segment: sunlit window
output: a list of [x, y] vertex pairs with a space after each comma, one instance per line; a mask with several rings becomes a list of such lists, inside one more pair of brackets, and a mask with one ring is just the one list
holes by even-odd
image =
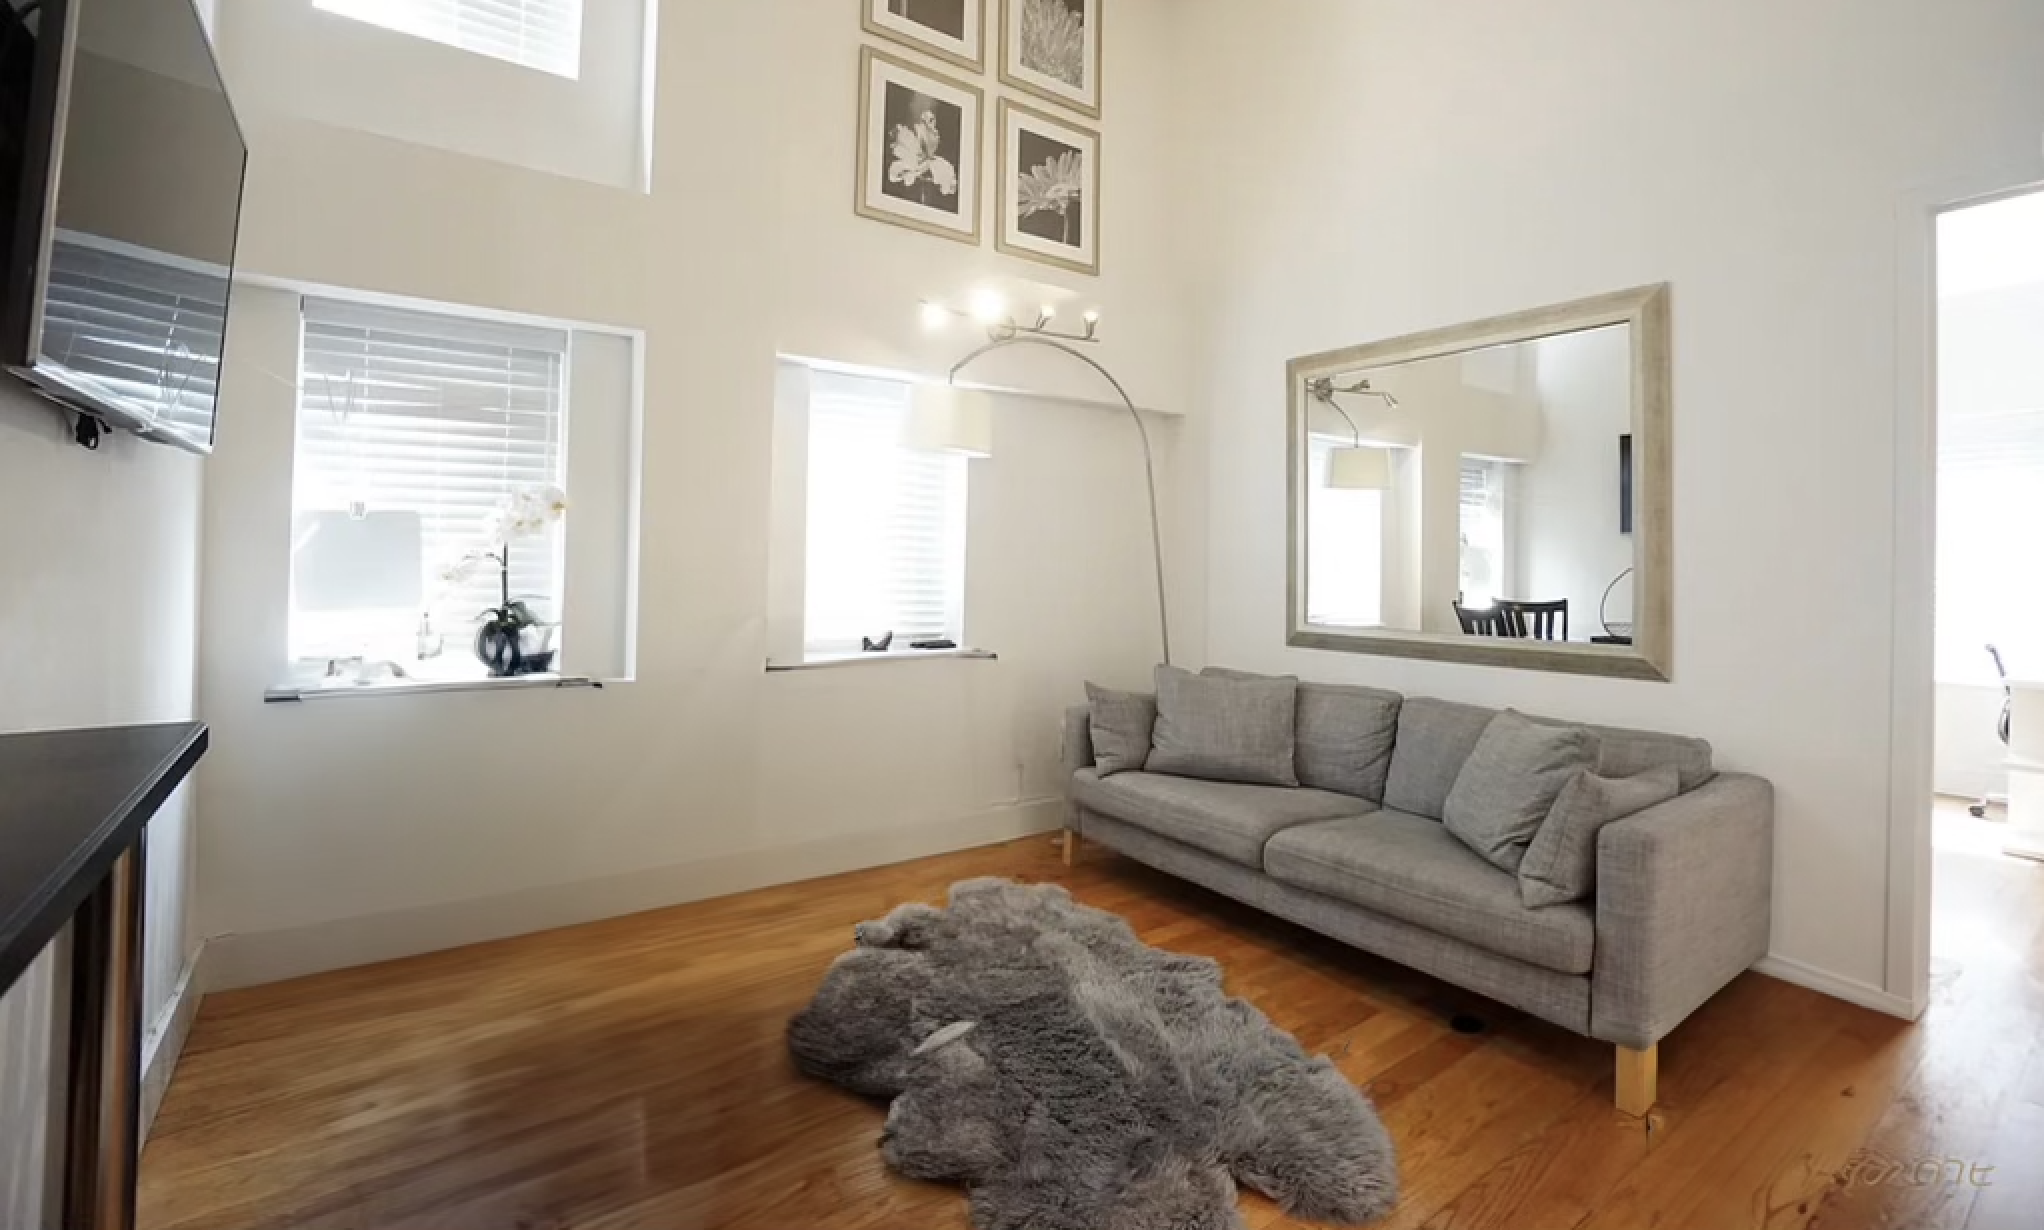
[[313, 0], [317, 9], [424, 39], [572, 79], [580, 78], [582, 0]]

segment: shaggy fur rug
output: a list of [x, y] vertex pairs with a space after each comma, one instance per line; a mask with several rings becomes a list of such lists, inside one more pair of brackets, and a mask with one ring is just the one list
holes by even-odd
[[979, 1230], [1238, 1230], [1235, 1179], [1271, 1197], [1297, 1218], [1347, 1224], [1369, 1223], [1389, 1211], [1397, 1196], [1393, 1147], [1370, 1102], [1324, 1058], [1312, 1059], [1250, 1004], [1225, 996], [1217, 962], [1147, 948], [1121, 918], [1076, 904], [1062, 888], [977, 879], [953, 887], [948, 908], [909, 904], [857, 928], [857, 948], [836, 960], [812, 1004], [790, 1023], [789, 1046], [802, 1072], [892, 1103], [881, 1144], [886, 1162], [904, 1176], [967, 1184]]

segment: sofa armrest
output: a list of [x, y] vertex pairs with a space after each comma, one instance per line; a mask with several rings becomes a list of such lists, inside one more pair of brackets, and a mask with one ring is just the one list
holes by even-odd
[[1090, 707], [1083, 705], [1068, 707], [1063, 716], [1062, 731], [1062, 763], [1066, 777], [1096, 763], [1091, 731]]
[[1086, 704], [1067, 707], [1062, 720], [1062, 755], [1063, 779], [1066, 796], [1066, 828], [1074, 832], [1080, 829], [1077, 804], [1071, 797], [1071, 778], [1079, 771], [1093, 766], [1096, 762], [1091, 730], [1091, 710]]
[[1638, 1051], [1651, 1047], [1731, 980], [1768, 953], [1771, 929], [1774, 798], [1771, 783], [1748, 775], [1722, 774], [1698, 789], [1605, 827], [1598, 839], [1591, 1035]]

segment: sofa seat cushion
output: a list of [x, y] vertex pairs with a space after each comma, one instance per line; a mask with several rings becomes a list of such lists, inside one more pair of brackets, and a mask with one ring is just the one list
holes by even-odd
[[1532, 910], [1522, 902], [1518, 878], [1491, 865], [1433, 819], [1390, 810], [1365, 815], [1290, 827], [1273, 835], [1265, 849], [1265, 871], [1281, 882], [1329, 896], [1558, 973], [1583, 974], [1591, 971], [1595, 920], [1589, 906], [1574, 903]]
[[1273, 835], [1293, 826], [1368, 812], [1376, 805], [1352, 797], [1316, 790], [1206, 781], [1147, 772], [1125, 772], [1104, 779], [1092, 768], [1074, 774], [1072, 788], [1074, 802], [1089, 810], [1253, 868], [1262, 869], [1264, 847]]

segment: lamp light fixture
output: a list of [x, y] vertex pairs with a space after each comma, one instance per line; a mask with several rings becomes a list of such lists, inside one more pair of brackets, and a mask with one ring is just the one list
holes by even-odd
[[[943, 385], [917, 386], [917, 408], [927, 404], [935, 415], [945, 403], [988, 405], [985, 395], [957, 389], [957, 378], [967, 367], [990, 353], [1018, 346], [1032, 346], [1057, 351], [1091, 368], [1110, 385], [1136, 427], [1145, 473], [1160, 636], [1164, 664], [1172, 664], [1168, 601], [1154, 455], [1148, 428], [1132, 397], [1108, 369], [1073, 343], [1097, 343], [1098, 309], [1084, 312], [1084, 333], [1059, 333], [1051, 326], [1056, 314], [1054, 307], [1044, 307], [1033, 324], [1025, 325], [1011, 318], [987, 326], [988, 341], [958, 360], [950, 369]], [[970, 439], [969, 433], [961, 433], [953, 439]], [[960, 403], [956, 399], [971, 399], [971, 403]], [[952, 315], [965, 315], [947, 308]]]
[[927, 332], [938, 332], [954, 319], [973, 321], [985, 329], [990, 340], [1011, 340], [1021, 337], [1041, 337], [1068, 343], [1094, 344], [1098, 342], [1098, 327], [1103, 315], [1098, 308], [1090, 309], [1081, 314], [1082, 329], [1060, 331], [1055, 324], [1059, 317], [1059, 307], [1047, 303], [1040, 307], [1032, 320], [1025, 322], [1013, 315], [1006, 299], [995, 290], [985, 289], [974, 293], [970, 308], [961, 309], [936, 300], [923, 300], [919, 308], [922, 325]]
[[1401, 402], [1389, 392], [1375, 389], [1366, 377], [1350, 385], [1338, 386], [1332, 377], [1323, 376], [1308, 381], [1306, 389], [1309, 394], [1336, 411], [1350, 427], [1354, 443], [1331, 451], [1326, 486], [1338, 490], [1388, 490], [1390, 486], [1390, 470], [1387, 450], [1365, 446], [1358, 424], [1336, 398], [1343, 395], [1368, 396], [1382, 399], [1388, 408], [1398, 408]]
[[972, 459], [985, 459], [992, 456], [992, 403], [987, 394], [948, 383], [918, 383], [913, 387], [911, 409], [904, 442], [910, 449], [963, 456]]

